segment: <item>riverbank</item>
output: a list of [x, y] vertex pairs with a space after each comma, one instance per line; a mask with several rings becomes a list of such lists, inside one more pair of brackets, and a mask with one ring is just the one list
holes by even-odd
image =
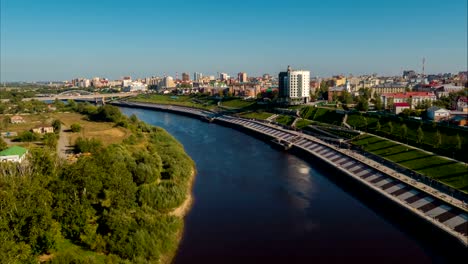
[[[193, 191], [193, 186], [195, 182], [196, 176], [196, 169], [194, 166], [192, 173], [191, 179], [189, 185], [187, 196], [183, 203], [178, 207], [169, 212], [169, 215], [177, 217], [183, 220], [192, 208], [194, 202]], [[184, 234], [184, 229], [185, 223], [180, 230], [176, 233], [178, 247], [176, 251], [169, 252], [165, 255], [161, 256], [161, 263], [168, 264], [172, 263], [177, 253]]]
[[[295, 145], [300, 147], [298, 144], [306, 145], [307, 148], [312, 144], [318, 144], [322, 146], [321, 148], [313, 152], [306, 150], [312, 155], [317, 151], [324, 152], [328, 148], [327, 157], [320, 155], [319, 159], [325, 162], [329, 162], [329, 157], [333, 158], [333, 166], [338, 167], [341, 165], [335, 163], [336, 160], [350, 169], [352, 173], [362, 176], [370, 176], [373, 174], [364, 175], [366, 163], [372, 164], [371, 170], [375, 170], [374, 176], [369, 178], [378, 188], [369, 188], [384, 195], [391, 194], [399, 198], [392, 200], [423, 219], [430, 222], [460, 241], [466, 246], [466, 228], [467, 222], [463, 220], [465, 216], [466, 210], [460, 202], [455, 199], [443, 195], [438, 193], [430, 187], [423, 184], [414, 182], [405, 176], [397, 173], [390, 169], [370, 161], [363, 162], [359, 159], [354, 158], [347, 153], [325, 143], [314, 140], [310, 141], [301, 134], [293, 131], [288, 131], [261, 123], [253, 121], [244, 120], [232, 117], [222, 116], [214, 119], [214, 122], [224, 123], [224, 125], [238, 129], [255, 135], [268, 141], [275, 138], [280, 138], [289, 144]], [[450, 206], [444, 205], [445, 201], [448, 204], [455, 206], [455, 210]], [[145, 105], [144, 108], [151, 109], [151, 106]], [[398, 182], [391, 184], [385, 184], [393, 181]], [[198, 113], [196, 116], [200, 117], [203, 113]], [[190, 110], [184, 109], [184, 111], [197, 111], [195, 110]], [[158, 109], [157, 105], [152, 109]], [[388, 191], [381, 188], [389, 188]], [[359, 158], [366, 159], [364, 156]], [[397, 183], [401, 181], [401, 185]], [[455, 211], [461, 209], [462, 211]]]

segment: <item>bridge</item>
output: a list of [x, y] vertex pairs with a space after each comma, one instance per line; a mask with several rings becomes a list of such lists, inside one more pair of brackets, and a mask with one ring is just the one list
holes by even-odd
[[69, 91], [63, 92], [57, 95], [41, 97], [28, 98], [24, 98], [23, 101], [28, 101], [32, 99], [42, 101], [53, 101], [57, 99], [60, 100], [76, 100], [91, 101], [100, 100], [104, 99], [106, 101], [128, 97], [132, 97], [137, 95], [137, 93], [111, 93], [107, 94], [91, 93], [84, 91], [79, 91], [73, 90]]
[[116, 105], [133, 107], [137, 107], [174, 112], [198, 117], [255, 133], [274, 140], [276, 145], [280, 145], [286, 149], [292, 148], [296, 151], [312, 156], [340, 171], [362, 185], [396, 204], [455, 238], [465, 246], [468, 246], [468, 205], [464, 202], [426, 184], [415, 180], [407, 175], [397, 171], [390, 167], [375, 161], [350, 149], [343, 149], [312, 136], [263, 122], [226, 115], [216, 115], [209, 111], [178, 106], [117, 102]]

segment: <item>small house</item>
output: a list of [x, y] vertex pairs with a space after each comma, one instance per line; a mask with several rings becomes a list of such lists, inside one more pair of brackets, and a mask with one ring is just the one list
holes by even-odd
[[446, 109], [435, 106], [433, 106], [427, 109], [427, 115], [429, 119], [437, 122], [441, 120], [448, 119], [450, 116], [450, 111], [446, 110]]
[[406, 109], [410, 109], [410, 104], [405, 102], [400, 102], [398, 103], [394, 103], [393, 106], [393, 110], [394, 114], [398, 115], [399, 114], [405, 110]]
[[28, 150], [22, 147], [18, 146], [13, 146], [0, 152], [0, 162], [18, 162], [18, 163], [22, 162], [25, 158], [28, 151]]
[[54, 128], [51, 126], [38, 126], [40, 127], [33, 128], [32, 131], [33, 133], [44, 134], [50, 133], [54, 133]]
[[10, 119], [10, 122], [13, 124], [25, 123], [25, 122], [24, 118], [18, 115], [14, 115], [16, 116], [12, 116]]

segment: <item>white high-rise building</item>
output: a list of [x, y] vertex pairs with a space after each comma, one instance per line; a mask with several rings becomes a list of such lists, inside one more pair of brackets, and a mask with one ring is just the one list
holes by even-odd
[[280, 95], [288, 100], [291, 104], [294, 100], [296, 102], [300, 101], [304, 103], [308, 103], [310, 96], [310, 71], [298, 70], [293, 70], [289, 66], [287, 72], [281, 72], [279, 75], [279, 81]]

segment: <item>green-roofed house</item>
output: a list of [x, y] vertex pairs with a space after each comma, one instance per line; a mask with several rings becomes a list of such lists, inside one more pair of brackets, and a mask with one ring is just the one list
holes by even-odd
[[13, 146], [0, 152], [0, 162], [16, 162], [20, 163], [21, 162], [25, 159], [26, 155], [28, 152], [28, 150], [22, 147], [18, 146]]

